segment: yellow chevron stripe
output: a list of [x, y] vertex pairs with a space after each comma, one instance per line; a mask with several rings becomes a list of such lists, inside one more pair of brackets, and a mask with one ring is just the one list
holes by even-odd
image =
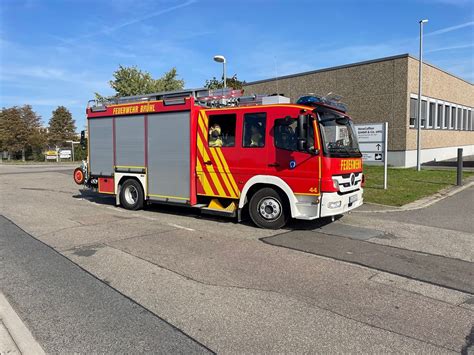
[[[231, 172], [229, 168], [226, 160], [220, 148], [217, 147], [210, 150], [215, 150], [220, 159], [219, 159], [222, 164], [224, 174], [221, 174], [228, 179], [233, 189], [234, 193], [236, 197], [240, 196], [240, 191]], [[208, 120], [205, 112], [201, 111], [199, 115], [199, 119], [198, 121], [201, 128], [204, 133], [205, 137], [207, 137], [207, 128], [206, 124]], [[230, 188], [229, 191], [233, 191]]]
[[206, 195], [212, 195], [213, 193], [213, 191], [206, 176], [204, 171], [202, 169], [199, 159], [197, 161], [197, 170], [202, 172], [199, 176], [200, 181], [203, 187], [204, 191]]
[[240, 191], [231, 172], [229, 168], [226, 160], [221, 150], [221, 148], [216, 148], [216, 152], [217, 152], [223, 165], [224, 169], [225, 172], [228, 177], [231, 184], [236, 194], [236, 196], [240, 196]]
[[[209, 173], [212, 180], [217, 190], [219, 195], [223, 196], [227, 196], [226, 195], [221, 184], [215, 171], [212, 165], [206, 165], [206, 169]], [[210, 159], [205, 148], [204, 148], [203, 144], [199, 135], [197, 141], [198, 145], [198, 150], [202, 152], [203, 160], [205, 161], [209, 161]]]
[[203, 111], [201, 111], [199, 115], [200, 120], [201, 119], [204, 126], [205, 130], [204, 132], [208, 132], [208, 118], [205, 112]]
[[206, 129], [205, 128], [202, 117], [203, 116], [199, 115], [198, 124], [201, 129], [202, 133], [203, 133], [203, 137], [207, 138], [208, 133]]
[[[224, 172], [225, 173], [220, 173], [220, 175], [228, 191], [229, 191], [230, 197], [236, 197], [235, 193], [229, 180], [228, 179], [227, 174]], [[213, 156], [215, 162], [216, 162], [218, 169], [218, 171], [224, 171], [223, 167], [222, 166], [219, 158], [216, 151], [216, 148], [210, 148], [211, 155]]]

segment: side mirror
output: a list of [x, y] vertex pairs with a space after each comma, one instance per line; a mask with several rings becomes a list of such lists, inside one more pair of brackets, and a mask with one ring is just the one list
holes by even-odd
[[300, 151], [306, 151], [307, 140], [306, 131], [307, 120], [307, 116], [303, 114], [298, 115], [297, 124], [297, 138], [298, 136], [297, 143], [297, 149]]
[[85, 132], [83, 129], [81, 132], [80, 144], [83, 150], [85, 150], [87, 147], [87, 141], [85, 136]]

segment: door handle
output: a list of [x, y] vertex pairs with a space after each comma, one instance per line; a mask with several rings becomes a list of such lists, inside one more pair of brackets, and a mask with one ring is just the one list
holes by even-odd
[[276, 163], [271, 163], [267, 165], [270, 167], [277, 167], [281, 165], [279, 163], [275, 162]]
[[204, 164], [207, 165], [212, 165], [212, 163], [209, 159], [208, 161], [205, 161]]

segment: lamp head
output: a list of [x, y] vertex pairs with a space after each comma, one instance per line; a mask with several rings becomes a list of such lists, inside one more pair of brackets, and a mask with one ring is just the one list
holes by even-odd
[[419, 21], [420, 25], [422, 23], [427, 23], [428, 21], [428, 19], [423, 19]]
[[226, 58], [224, 56], [220, 55], [217, 55], [213, 57], [214, 61], [221, 63], [226, 63]]

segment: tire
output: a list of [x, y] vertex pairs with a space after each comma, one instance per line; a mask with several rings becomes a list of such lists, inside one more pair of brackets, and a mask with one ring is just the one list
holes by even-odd
[[282, 195], [282, 194], [272, 188], [263, 188], [259, 190], [251, 197], [249, 205], [249, 213], [252, 220], [258, 227], [269, 229], [278, 229], [283, 227], [287, 223], [289, 216], [289, 207], [287, 201]]
[[80, 185], [84, 184], [85, 177], [82, 168], [79, 167], [74, 170], [73, 177], [76, 184]]
[[120, 191], [120, 202], [123, 207], [128, 210], [138, 210], [143, 208], [144, 202], [144, 195], [142, 187], [140, 183], [136, 180], [132, 179], [127, 179], [123, 184]]

